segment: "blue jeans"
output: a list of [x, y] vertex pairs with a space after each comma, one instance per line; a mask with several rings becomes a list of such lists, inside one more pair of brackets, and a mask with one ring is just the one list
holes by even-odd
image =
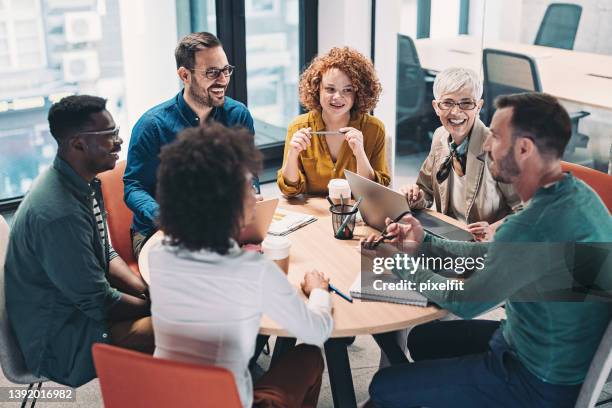
[[574, 407], [581, 385], [569, 386], [548, 384], [540, 380], [528, 371], [516, 357], [503, 338], [498, 322], [474, 320], [464, 321], [434, 322], [414, 328], [409, 335], [408, 345], [415, 362], [393, 366], [380, 370], [375, 376], [369, 389], [371, 399], [376, 407], [428, 407], [432, 408], [443, 407], [471, 408], [478, 407], [555, 407]]

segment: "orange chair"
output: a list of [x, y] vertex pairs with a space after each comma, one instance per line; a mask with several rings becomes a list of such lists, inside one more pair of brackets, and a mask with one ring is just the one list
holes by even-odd
[[102, 183], [102, 191], [105, 207], [108, 215], [107, 219], [110, 238], [114, 249], [135, 273], [139, 274], [138, 262], [133, 253], [130, 231], [133, 215], [125, 203], [123, 198], [124, 188], [123, 177], [126, 165], [126, 161], [118, 161], [114, 169], [99, 174], [98, 177]]
[[569, 171], [576, 177], [580, 179], [590, 186], [600, 197], [610, 212], [612, 212], [612, 176], [607, 174], [578, 164], [561, 161], [562, 170], [565, 172]]
[[119, 408], [128, 407], [132, 408], [181, 407], [214, 407], [241, 408], [242, 406], [232, 373], [224, 368], [182, 363], [153, 357], [149, 355], [106, 344], [97, 343], [93, 345], [92, 351], [96, 370], [99, 380], [105, 408]]

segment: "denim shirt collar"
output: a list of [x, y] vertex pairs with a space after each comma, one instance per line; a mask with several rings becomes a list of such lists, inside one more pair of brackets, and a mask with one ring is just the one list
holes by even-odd
[[[200, 119], [198, 116], [187, 103], [184, 98], [184, 89], [178, 93], [177, 98], [177, 103], [178, 109], [181, 115], [187, 122], [191, 127], [195, 127], [200, 125]], [[206, 121], [213, 119], [217, 119], [219, 108], [214, 106], [211, 112]]]

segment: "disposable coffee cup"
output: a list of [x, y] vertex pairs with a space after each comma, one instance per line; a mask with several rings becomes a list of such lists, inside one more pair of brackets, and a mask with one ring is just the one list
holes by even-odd
[[331, 200], [336, 204], [340, 204], [340, 197], [342, 197], [344, 204], [348, 204], [351, 198], [351, 190], [348, 181], [345, 179], [331, 179], [328, 184], [328, 194]]
[[262, 250], [265, 256], [276, 263], [283, 271], [287, 276], [289, 269], [289, 259], [291, 243], [287, 237], [283, 236], [267, 236], [262, 243]]

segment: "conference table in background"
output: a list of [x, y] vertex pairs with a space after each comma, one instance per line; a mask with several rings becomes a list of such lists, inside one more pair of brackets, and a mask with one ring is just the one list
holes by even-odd
[[493, 41], [486, 41], [482, 43], [480, 38], [462, 35], [457, 37], [419, 39], [415, 41], [421, 65], [424, 69], [439, 72], [450, 67], [461, 67], [470, 68], [478, 72], [482, 72], [482, 48], [491, 48], [529, 55], [534, 58], [539, 72], [543, 91], [563, 100], [579, 104], [605, 109], [612, 109], [612, 56], [582, 52], [527, 44]]
[[[332, 394], [335, 407], [356, 407], [356, 401], [347, 349], [347, 338], [354, 336], [367, 334], [372, 335], [392, 363], [407, 362], [406, 357], [396, 343], [394, 331], [408, 328], [444, 317], [448, 313], [434, 306], [421, 307], [378, 302], [363, 302], [357, 299], [351, 303], [332, 293], [334, 329], [330, 339], [326, 342], [324, 348]], [[357, 226], [353, 240], [338, 240], [333, 237], [331, 218], [327, 201], [322, 198], [307, 197], [292, 199], [281, 199], [279, 207], [291, 211], [309, 214], [318, 217], [317, 221], [287, 235], [291, 242], [289, 281], [298, 289], [305, 273], [313, 268], [324, 272], [333, 284], [346, 294], [361, 269], [361, 262], [359, 248], [359, 239], [376, 230], [364, 225]], [[261, 320], [260, 334], [278, 336], [273, 358], [280, 356], [285, 349], [296, 343], [288, 333], [265, 315]], [[159, 231], [144, 246], [139, 259], [139, 268], [144, 279], [149, 283], [148, 253], [151, 246], [163, 238], [163, 234]], [[458, 226], [465, 228], [463, 224], [447, 216], [431, 211], [434, 215]], [[257, 345], [262, 348], [265, 343]]]

